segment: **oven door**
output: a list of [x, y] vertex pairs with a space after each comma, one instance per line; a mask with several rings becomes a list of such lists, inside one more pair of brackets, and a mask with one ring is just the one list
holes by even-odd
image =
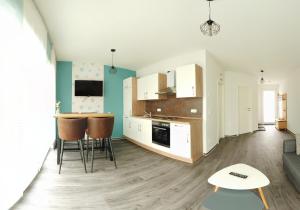
[[156, 144], [170, 148], [170, 124], [168, 123], [163, 122], [159, 122], [153, 121], [152, 126], [152, 142]]

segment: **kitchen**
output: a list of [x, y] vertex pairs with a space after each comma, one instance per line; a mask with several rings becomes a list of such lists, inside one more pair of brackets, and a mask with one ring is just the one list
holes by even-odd
[[201, 158], [203, 154], [202, 129], [202, 103], [203, 89], [202, 68], [196, 64], [191, 64], [178, 67], [173, 71], [169, 71], [165, 74], [161, 73], [156, 73], [137, 78], [133, 77], [128, 78], [123, 81], [123, 133], [125, 138], [131, 142], [146, 149], [164, 156], [188, 163], [193, 163]]

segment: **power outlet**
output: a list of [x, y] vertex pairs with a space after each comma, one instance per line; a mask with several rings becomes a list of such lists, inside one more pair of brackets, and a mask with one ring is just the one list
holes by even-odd
[[157, 112], [161, 112], [162, 111], [161, 108], [157, 108]]
[[193, 114], [197, 113], [197, 109], [191, 109], [191, 113], [195, 113]]

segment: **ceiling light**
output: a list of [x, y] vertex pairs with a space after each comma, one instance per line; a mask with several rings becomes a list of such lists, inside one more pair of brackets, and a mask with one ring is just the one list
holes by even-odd
[[219, 33], [220, 29], [220, 25], [211, 19], [211, 8], [210, 4], [212, 0], [207, 0], [209, 3], [209, 20], [208, 20], [202, 24], [200, 25], [200, 29], [203, 34], [209, 36], [217, 35]]
[[114, 65], [114, 54], [116, 50], [117, 49], [111, 49], [112, 63], [112, 64], [109, 71], [111, 74], [116, 74], [117, 70], [117, 69]]

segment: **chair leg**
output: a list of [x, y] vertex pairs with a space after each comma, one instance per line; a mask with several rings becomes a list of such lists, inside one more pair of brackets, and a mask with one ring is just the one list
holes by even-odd
[[87, 136], [86, 145], [86, 153], [87, 151], [86, 158], [86, 162], [88, 162], [88, 158], [89, 148], [89, 136]]
[[103, 139], [104, 143], [104, 146], [106, 154], [106, 158], [107, 160], [108, 147], [107, 143], [107, 139], [105, 139], [107, 138]]
[[91, 160], [92, 158], [91, 162], [92, 161], [91, 169], [91, 173], [93, 173], [93, 169], [94, 155], [94, 140], [92, 140], [92, 155]]
[[83, 162], [85, 170], [85, 173], [87, 173], [86, 165], [84, 152], [82, 144], [82, 140], [79, 140], [80, 148], [80, 152], [83, 158]]
[[61, 144], [60, 159], [59, 173], [60, 175], [62, 163], [63, 159], [64, 145], [64, 140], [61, 140]]
[[111, 138], [108, 138], [110, 150], [111, 151], [115, 166], [116, 169], [117, 167], [116, 161], [115, 157], [112, 145]]
[[77, 142], [78, 146], [79, 151], [80, 149], [81, 160], [83, 163], [83, 158], [82, 154], [79, 143], [79, 139]]

